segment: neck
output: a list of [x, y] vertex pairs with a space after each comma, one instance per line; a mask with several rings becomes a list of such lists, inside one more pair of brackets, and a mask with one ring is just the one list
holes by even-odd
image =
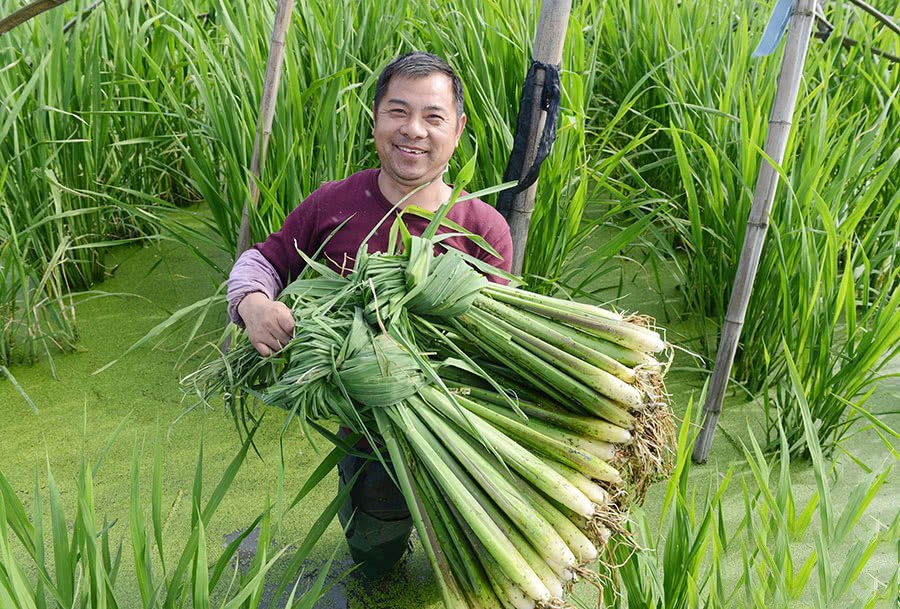
[[401, 209], [411, 206], [415, 206], [431, 211], [435, 211], [450, 198], [452, 190], [439, 176], [424, 185], [414, 186], [405, 186], [388, 179], [382, 170], [378, 175], [378, 186], [384, 196], [393, 206], [402, 201], [399, 206]]

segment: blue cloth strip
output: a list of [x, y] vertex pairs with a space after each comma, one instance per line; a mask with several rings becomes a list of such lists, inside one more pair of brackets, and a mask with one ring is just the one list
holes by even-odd
[[777, 47], [785, 33], [792, 12], [793, 0], [778, 0], [775, 6], [758, 45], [751, 57], [760, 57], [771, 54]]

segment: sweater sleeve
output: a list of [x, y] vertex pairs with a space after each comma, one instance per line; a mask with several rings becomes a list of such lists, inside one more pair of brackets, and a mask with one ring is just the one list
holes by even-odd
[[253, 292], [262, 292], [272, 300], [280, 293], [284, 286], [276, 270], [260, 252], [253, 248], [244, 252], [235, 263], [229, 275], [227, 292], [228, 312], [230, 320], [243, 329], [244, 324], [238, 313], [237, 308], [245, 296]]
[[[500, 259], [486, 252], [487, 262], [500, 269], [510, 273], [511, 268], [513, 249], [511, 235], [509, 228], [504, 221], [501, 226], [497, 226], [489, 241], [494, 248], [500, 255]], [[493, 276], [488, 279], [505, 284], [509, 282], [499, 277]]]
[[[509, 273], [511, 269], [513, 248], [509, 226], [502, 216], [490, 207], [486, 224], [482, 231], [482, 235], [500, 256], [499, 258], [479, 248], [477, 258], [497, 268]], [[497, 275], [488, 275], [488, 280], [495, 283], [508, 284], [508, 280]]]
[[287, 216], [280, 230], [272, 234], [263, 242], [255, 245], [255, 249], [266, 259], [277, 274], [282, 286], [287, 285], [300, 276], [305, 266], [303, 259], [299, 254], [298, 250], [312, 256], [320, 245], [318, 234], [318, 217], [320, 198], [318, 190], [310, 195]]

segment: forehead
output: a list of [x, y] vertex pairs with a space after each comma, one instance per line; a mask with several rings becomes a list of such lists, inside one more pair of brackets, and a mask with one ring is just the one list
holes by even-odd
[[420, 77], [394, 76], [389, 82], [381, 103], [386, 104], [397, 104], [420, 108], [428, 107], [444, 109], [448, 111], [455, 109], [455, 103], [452, 84], [450, 79], [447, 75], [440, 73], [435, 73]]

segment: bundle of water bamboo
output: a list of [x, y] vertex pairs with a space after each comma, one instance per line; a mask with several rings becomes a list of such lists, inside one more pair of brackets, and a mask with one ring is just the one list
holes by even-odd
[[250, 396], [292, 412], [304, 426], [331, 419], [369, 438], [378, 459], [390, 460], [439, 580], [447, 607], [565, 607], [565, 589], [599, 557], [598, 549], [619, 526], [629, 503], [642, 493], [648, 481], [666, 475], [673, 430], [662, 384], [663, 367], [655, 358], [667, 345], [645, 320], [629, 320], [611, 311], [488, 283], [456, 249], [435, 257], [433, 240], [407, 236], [405, 254], [360, 254], [354, 272], [345, 278], [310, 260], [309, 265], [319, 276], [295, 281], [280, 296], [295, 312], [295, 337], [276, 357], [260, 358], [246, 340], [193, 377], [213, 391], [222, 391], [239, 411]]

